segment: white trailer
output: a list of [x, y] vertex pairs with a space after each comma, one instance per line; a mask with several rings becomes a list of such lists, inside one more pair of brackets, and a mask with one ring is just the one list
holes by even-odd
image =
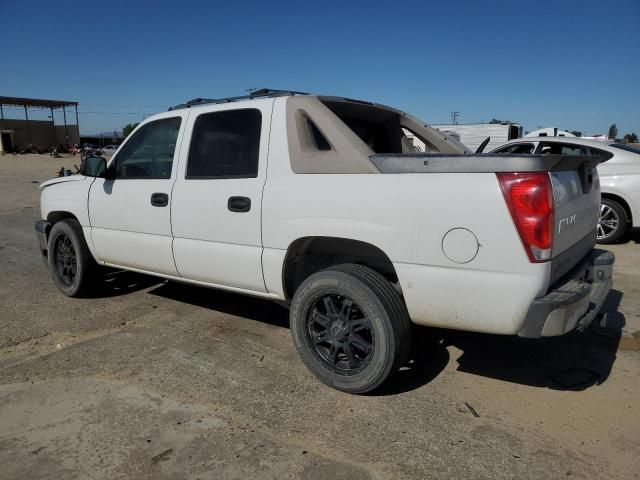
[[484, 150], [487, 151], [497, 147], [506, 142], [513, 139], [521, 138], [523, 133], [523, 127], [515, 123], [478, 123], [476, 124], [451, 124], [429, 125], [448, 135], [457, 136], [460, 142], [467, 146], [470, 150], [475, 151], [487, 137], [491, 138]]

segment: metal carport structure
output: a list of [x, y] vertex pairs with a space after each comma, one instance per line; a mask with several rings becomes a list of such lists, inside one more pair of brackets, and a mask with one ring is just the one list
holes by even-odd
[[4, 107], [23, 107], [24, 109], [27, 143], [31, 143], [31, 125], [28, 113], [29, 108], [49, 109], [51, 113], [51, 122], [53, 129], [54, 140], [57, 138], [56, 127], [54, 117], [54, 109], [62, 109], [64, 122], [65, 138], [68, 144], [69, 134], [69, 126], [67, 123], [67, 107], [74, 107], [75, 112], [76, 126], [79, 132], [78, 106], [78, 102], [70, 101], [43, 99], [0, 96], [0, 132], [6, 127], [5, 123], [12, 121], [5, 118]]

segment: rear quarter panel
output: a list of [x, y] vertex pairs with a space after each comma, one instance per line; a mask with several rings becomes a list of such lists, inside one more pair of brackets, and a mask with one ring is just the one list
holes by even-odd
[[[549, 275], [548, 265], [529, 262], [507, 208], [495, 174], [293, 174], [289, 164], [285, 133], [276, 125], [280, 113], [276, 101], [269, 159], [268, 175], [263, 198], [263, 267], [267, 289], [274, 296], [283, 298], [282, 269], [288, 247], [298, 238], [313, 236], [328, 236], [360, 240], [380, 248], [394, 264], [411, 318], [416, 323], [458, 329], [507, 334], [516, 333], [532, 300], [546, 291]], [[446, 233], [457, 226], [472, 230], [479, 241], [478, 253], [473, 260], [465, 264], [453, 263], [442, 252], [442, 241]]]
[[[263, 269], [266, 288], [273, 297], [284, 298], [282, 276], [287, 250], [296, 239], [311, 236], [330, 236], [360, 240], [380, 248], [392, 260], [412, 320], [420, 324], [474, 331], [504, 334], [516, 334], [532, 301], [547, 291], [550, 271], [550, 264], [533, 264], [529, 262], [507, 208], [495, 174], [294, 174], [291, 169], [287, 143], [285, 99], [277, 99], [274, 105], [267, 176], [263, 197], [262, 238], [263, 244]], [[467, 264], [454, 263], [443, 254], [442, 245], [444, 235], [457, 226], [473, 231], [479, 243], [477, 255]]]

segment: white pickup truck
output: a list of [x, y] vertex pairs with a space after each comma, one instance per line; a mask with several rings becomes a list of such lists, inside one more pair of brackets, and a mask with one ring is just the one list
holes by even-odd
[[[80, 174], [42, 183], [41, 219], [36, 225], [40, 248], [56, 285], [66, 296], [79, 296], [95, 285], [100, 266], [115, 267], [279, 301], [289, 305], [292, 339], [304, 363], [322, 381], [345, 392], [362, 393], [375, 389], [398, 370], [411, 354], [412, 324], [536, 338], [556, 335], [587, 326], [598, 312], [610, 288], [614, 256], [609, 252], [594, 249], [600, 199], [597, 164], [606, 158], [595, 156], [529, 155], [472, 155], [461, 145], [401, 111], [370, 102], [262, 89], [249, 97], [214, 100], [197, 99], [144, 120], [108, 161], [99, 157], [87, 157]], [[427, 153], [415, 153], [406, 135], [417, 137], [427, 146]]]

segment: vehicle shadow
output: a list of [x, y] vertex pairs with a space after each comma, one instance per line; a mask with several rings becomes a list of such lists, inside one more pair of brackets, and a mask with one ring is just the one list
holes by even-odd
[[525, 385], [561, 390], [583, 390], [606, 381], [615, 361], [622, 330], [625, 323], [624, 315], [618, 310], [623, 294], [616, 290], [611, 290], [602, 309], [603, 316], [595, 320], [591, 327], [582, 332], [576, 331], [562, 336], [537, 339], [524, 339], [519, 337], [475, 334], [457, 331], [444, 331], [441, 336], [443, 345], [453, 345], [464, 352], [456, 359], [459, 371]]
[[285, 328], [289, 328], [288, 310], [272, 301], [229, 292], [175, 282], [167, 282], [147, 292], [150, 294], [220, 312], [227, 314], [246, 318], [268, 324]]
[[638, 244], [640, 244], [640, 228], [630, 228], [624, 235], [621, 239], [620, 244], [625, 244], [631, 242]]
[[[563, 336], [538, 339], [525, 339], [513, 336], [502, 336], [416, 326], [412, 334], [414, 348], [409, 360], [393, 378], [373, 395], [392, 395], [415, 390], [429, 383], [443, 371], [451, 360], [451, 353], [457, 349], [463, 352], [456, 359], [458, 371], [524, 385], [559, 390], [583, 390], [606, 381], [614, 364], [622, 329], [625, 323], [624, 315], [618, 311], [623, 293], [612, 289], [603, 308], [603, 318], [593, 322], [597, 324], [583, 332], [576, 331]], [[271, 301], [228, 292], [174, 282], [165, 282], [142, 275], [132, 274], [128, 281], [118, 281], [120, 287], [111, 289], [117, 294], [126, 293], [126, 289], [144, 288], [162, 282], [147, 293], [176, 301], [285, 328], [289, 327], [288, 310]]]
[[164, 282], [164, 280], [160, 278], [129, 271], [107, 268], [103, 268], [99, 278], [97, 286], [85, 297], [90, 298], [104, 298], [115, 297], [146, 289]]

